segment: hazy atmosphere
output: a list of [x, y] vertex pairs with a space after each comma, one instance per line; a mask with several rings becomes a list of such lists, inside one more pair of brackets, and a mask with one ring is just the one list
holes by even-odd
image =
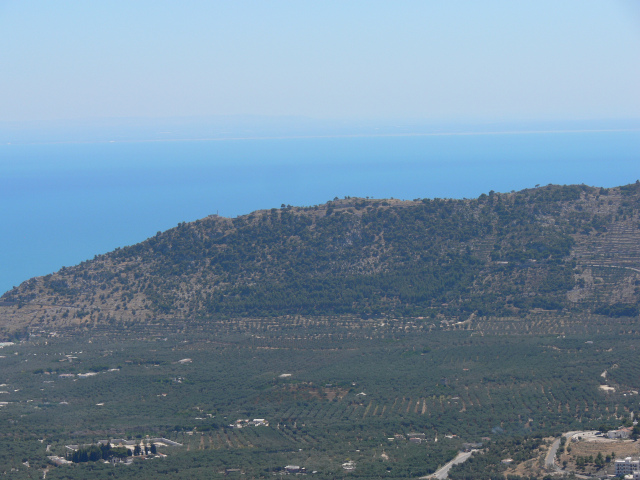
[[378, 1], [268, 2], [243, 0], [231, 2], [184, 1], [91, 2], [71, 1], [0, 2], [0, 65], [0, 122], [124, 118], [156, 118], [231, 115], [294, 116], [338, 120], [405, 120], [474, 121], [611, 119], [638, 118], [640, 106], [640, 7], [636, 1], [461, 1], [451, 2], [417, 1], [386, 2]]
[[611, 480], [640, 479], [640, 97], [640, 0], [339, 0], [132, 0], [0, 1], [0, 477], [15, 480], [177, 480], [309, 478], [315, 480]]

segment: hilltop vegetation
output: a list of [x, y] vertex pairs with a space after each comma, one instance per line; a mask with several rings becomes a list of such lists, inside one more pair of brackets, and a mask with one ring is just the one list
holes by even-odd
[[492, 192], [472, 200], [428, 199], [409, 201], [346, 198], [307, 208], [284, 206], [231, 219], [214, 216], [183, 224], [132, 246], [126, 247], [47, 276], [35, 278], [4, 294], [0, 301], [0, 316], [5, 333], [46, 326], [138, 323], [180, 318], [187, 320], [238, 317], [278, 317], [288, 315], [354, 315], [363, 318], [388, 317], [423, 317], [463, 321], [476, 318], [523, 317], [542, 310], [611, 316], [638, 316], [640, 259], [640, 182], [611, 190], [580, 185], [544, 187], [502, 194]]

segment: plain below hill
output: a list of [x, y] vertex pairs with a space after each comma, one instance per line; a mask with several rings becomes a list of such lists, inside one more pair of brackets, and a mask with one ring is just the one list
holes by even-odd
[[75, 326], [117, 325], [217, 319], [299, 316], [403, 317], [464, 322], [482, 318], [525, 318], [536, 311], [560, 315], [584, 314], [618, 317], [638, 317], [640, 294], [640, 181], [629, 185], [607, 189], [582, 185], [560, 186], [554, 185], [508, 193], [491, 192], [474, 199], [419, 199], [408, 201], [353, 198], [335, 199], [323, 205], [262, 210], [235, 218], [211, 216], [170, 229], [144, 241], [42, 277], [32, 278], [0, 297], [0, 326], [4, 336], [19, 335], [31, 329], [51, 329]]

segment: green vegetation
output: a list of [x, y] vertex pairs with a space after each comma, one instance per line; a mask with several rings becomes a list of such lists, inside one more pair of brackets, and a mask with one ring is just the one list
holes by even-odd
[[[520, 463], [532, 458], [543, 443], [542, 437], [538, 435], [525, 438], [517, 438], [500, 439], [492, 443], [482, 455], [475, 455], [465, 463], [452, 467], [448, 477], [452, 480], [469, 480], [479, 478], [501, 480], [505, 479], [504, 473], [507, 469], [507, 464], [502, 463], [502, 460], [509, 459], [516, 463]], [[516, 480], [517, 476], [511, 475], [509, 480]]]
[[[87, 462], [89, 461], [94, 462], [100, 460], [110, 460], [114, 458], [123, 459], [133, 454], [126, 447], [112, 447], [110, 443], [104, 443], [99, 445], [93, 445], [86, 447], [80, 447], [71, 454], [69, 458], [72, 462], [77, 463]], [[140, 455], [140, 447], [136, 445], [135, 455]]]
[[[638, 402], [640, 358], [638, 354], [640, 281], [640, 187], [640, 183], [613, 189], [550, 186], [506, 194], [489, 193], [472, 200], [416, 200], [408, 202], [347, 198], [308, 208], [283, 207], [232, 219], [213, 216], [156, 235], [146, 241], [27, 282], [1, 296], [0, 307], [2, 336], [17, 343], [0, 348], [0, 474], [17, 478], [76, 479], [86, 478], [195, 479], [226, 475], [259, 478], [287, 475], [285, 465], [299, 465], [316, 478], [416, 478], [436, 471], [469, 442], [483, 443], [482, 451], [450, 471], [452, 479], [517, 478], [502, 460], [529, 461], [562, 432], [626, 424]], [[611, 457], [580, 458], [590, 469], [608, 467]], [[129, 456], [126, 448], [103, 443], [122, 438], [137, 446]], [[72, 465], [53, 466], [48, 456], [72, 457]], [[151, 445], [159, 436], [181, 445]]]
[[544, 187], [505, 194], [491, 193], [472, 200], [430, 199], [407, 201], [347, 198], [308, 208], [283, 207], [231, 219], [213, 216], [180, 225], [138, 244], [115, 251], [76, 266], [22, 284], [1, 297], [0, 312], [6, 319], [6, 335], [24, 335], [24, 325], [115, 324], [173, 318], [196, 319], [223, 319], [233, 317], [278, 317], [286, 315], [354, 315], [368, 319], [382, 316], [455, 318], [462, 321], [470, 317], [525, 317], [540, 310], [575, 314], [595, 314], [607, 317], [638, 317], [640, 297], [640, 251], [638, 246], [640, 217], [640, 183], [614, 189], [599, 189], [581, 185]]
[[[300, 465], [319, 478], [414, 478], [434, 471], [454, 456], [464, 442], [484, 442], [489, 451], [452, 471], [470, 479], [469, 467], [501, 475], [505, 456], [518, 461], [536, 449], [542, 438], [570, 430], [595, 429], [603, 423], [619, 426], [639, 399], [630, 392], [638, 389], [638, 332], [623, 318], [591, 323], [596, 334], [582, 333], [563, 336], [528, 333], [523, 322], [509, 335], [489, 333], [493, 325], [474, 330], [434, 327], [429, 321], [369, 321], [354, 317], [315, 318], [295, 317], [272, 320], [233, 320], [186, 325], [179, 321], [152, 327], [131, 325], [118, 333], [102, 327], [83, 334], [76, 330], [60, 330], [57, 337], [34, 333], [30, 340], [1, 350], [6, 405], [0, 411], [0, 462], [22, 473], [14, 478], [41, 478], [47, 455], [66, 456], [68, 444], [87, 445], [112, 438], [127, 438], [139, 443], [148, 437], [164, 437], [180, 443], [182, 447], [157, 447], [166, 457], [112, 466], [93, 461], [51, 468], [46, 478], [206, 478], [238, 468], [251, 478], [266, 478], [290, 465]], [[617, 391], [603, 393], [601, 372], [609, 369], [607, 381]], [[243, 421], [263, 417], [270, 425], [252, 426]], [[408, 441], [408, 433], [424, 433], [421, 444]], [[341, 464], [354, 461], [356, 470], [346, 473]], [[79, 376], [94, 369], [95, 375]]]

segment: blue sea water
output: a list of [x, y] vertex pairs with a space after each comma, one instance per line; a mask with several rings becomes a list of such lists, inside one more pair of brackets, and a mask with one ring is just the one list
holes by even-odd
[[410, 199], [430, 197], [470, 198], [489, 191], [508, 191], [548, 184], [585, 184], [608, 187], [635, 182], [640, 176], [640, 131], [622, 132], [597, 132], [368, 137], [351, 137], [201, 141], [20, 145], [0, 145], [0, 293], [35, 275], [43, 275], [121, 246], [134, 244], [183, 221], [190, 221], [215, 213], [228, 217], [283, 205], [312, 205], [343, 196]]

